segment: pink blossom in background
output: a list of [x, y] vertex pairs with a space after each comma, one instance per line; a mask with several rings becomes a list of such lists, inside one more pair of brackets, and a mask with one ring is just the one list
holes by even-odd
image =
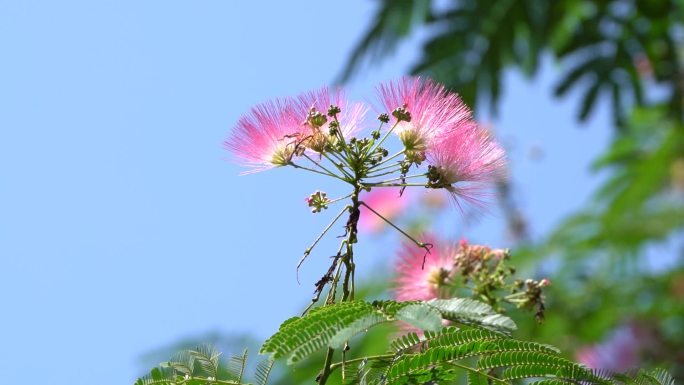
[[[426, 255], [426, 250], [409, 241], [404, 242], [398, 254], [398, 261], [396, 265], [397, 276], [395, 280], [394, 296], [398, 301], [421, 300], [428, 300], [441, 297], [440, 289], [449, 282], [454, 266], [454, 256], [457, 249], [453, 246], [441, 245], [439, 241], [433, 237], [429, 236], [419, 238], [433, 245], [430, 253]], [[425, 256], [425, 267], [421, 267]]]
[[606, 340], [598, 344], [581, 348], [576, 352], [576, 359], [581, 363], [593, 369], [600, 369], [615, 372], [624, 372], [638, 367], [640, 363], [640, 353], [644, 346], [650, 343], [649, 331], [641, 327], [635, 323], [631, 323], [621, 326], [613, 331]]
[[[343, 136], [347, 138], [351, 137], [359, 133], [363, 128], [363, 120], [368, 109], [364, 104], [356, 102], [349, 102], [344, 91], [340, 88], [333, 90], [327, 87], [322, 88], [304, 93], [295, 98], [295, 103], [297, 114], [301, 116], [302, 122], [312, 107], [326, 116], [330, 106], [334, 105], [340, 108], [341, 112], [337, 116]], [[328, 118], [328, 122], [320, 129], [327, 134], [329, 130], [329, 124], [332, 118]]]
[[242, 174], [263, 171], [275, 167], [286, 165], [291, 158], [297, 136], [301, 135], [304, 127], [301, 123], [303, 118], [299, 116], [297, 109], [289, 99], [281, 100], [277, 99], [257, 105], [251, 109], [250, 113], [242, 117], [237, 123], [229, 137], [224, 142], [224, 146], [238, 158], [241, 164], [253, 169]]
[[444, 187], [456, 197], [460, 197], [471, 203], [479, 204], [481, 196], [485, 194], [487, 190], [491, 188], [496, 180], [505, 177], [506, 171], [504, 150], [494, 139], [489, 131], [480, 127], [472, 120], [461, 124], [454, 130], [446, 135], [426, 152], [426, 157], [430, 165], [435, 166], [440, 175], [439, 186]]
[[447, 199], [443, 193], [437, 190], [433, 189], [424, 189], [419, 193], [420, 201], [426, 208], [433, 209], [440, 209], [445, 207], [447, 203]]
[[399, 107], [404, 107], [411, 115], [411, 122], [402, 121], [398, 124], [395, 130], [408, 150], [424, 151], [443, 135], [457, 128], [465, 122], [471, 121], [472, 113], [457, 94], [448, 91], [444, 86], [429, 79], [423, 79], [419, 77], [405, 77], [398, 81], [381, 84], [378, 89], [381, 101], [388, 113]]
[[[410, 197], [406, 190], [400, 197], [400, 188], [376, 188], [369, 192], [361, 195], [361, 200], [390, 221], [396, 218], [403, 212], [410, 202]], [[361, 206], [358, 227], [359, 231], [369, 233], [379, 233], [387, 224], [384, 220], [363, 206]]]

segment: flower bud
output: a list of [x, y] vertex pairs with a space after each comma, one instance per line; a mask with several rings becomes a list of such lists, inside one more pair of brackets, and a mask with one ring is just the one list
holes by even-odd
[[393, 116], [399, 121], [411, 122], [411, 115], [409, 111], [408, 110], [407, 111], [405, 106], [404, 106], [396, 108], [392, 113], [392, 117]]

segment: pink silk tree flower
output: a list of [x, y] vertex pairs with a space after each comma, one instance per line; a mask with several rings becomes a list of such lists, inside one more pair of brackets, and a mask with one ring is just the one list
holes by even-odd
[[429, 164], [428, 171], [428, 187], [439, 188], [444, 188], [456, 197], [460, 197], [471, 203], [480, 204], [479, 198], [498, 180], [505, 177], [505, 153], [503, 149], [494, 139], [489, 131], [479, 126], [474, 121], [463, 122], [452, 131], [445, 135], [426, 152], [426, 157]]
[[[429, 237], [423, 237], [426, 242], [434, 244], [428, 255], [426, 250], [410, 242], [404, 242], [398, 254], [399, 261], [396, 267], [397, 276], [395, 280], [394, 296], [398, 301], [426, 300], [449, 297], [444, 291], [449, 283], [454, 270], [454, 257], [456, 250], [453, 246], [440, 245], [436, 239]], [[425, 265], [423, 269], [423, 258], [425, 258]]]
[[[370, 192], [362, 195], [361, 200], [387, 219], [391, 221], [403, 212], [410, 202], [410, 197], [406, 191], [400, 197], [400, 188], [376, 188]], [[378, 233], [384, 228], [387, 223], [364, 206], [361, 206], [358, 227], [360, 231], [370, 233]]]
[[302, 123], [302, 117], [297, 115], [297, 109], [290, 100], [276, 100], [257, 105], [251, 109], [250, 113], [242, 117], [235, 126], [230, 136], [224, 142], [224, 146], [239, 159], [240, 163], [254, 169], [241, 173], [245, 174], [257, 172], [289, 164], [297, 148], [299, 139], [306, 128]]
[[593, 369], [600, 369], [615, 372], [624, 372], [639, 366], [641, 362], [640, 354], [644, 347], [652, 343], [654, 339], [651, 331], [637, 323], [628, 323], [617, 328], [601, 343], [595, 345], [582, 347], [576, 353], [576, 359], [581, 363]]
[[340, 131], [346, 140], [361, 131], [364, 118], [368, 108], [361, 103], [355, 103], [349, 102], [344, 91], [339, 88], [333, 91], [328, 86], [299, 95], [294, 101], [297, 113], [308, 128], [307, 134], [310, 138], [306, 146], [319, 153], [324, 151], [326, 144], [330, 141], [334, 141], [338, 138], [329, 135], [330, 125], [334, 118], [327, 116], [330, 106], [338, 107], [341, 111], [336, 115], [340, 125]]
[[428, 149], [445, 134], [472, 120], [472, 113], [457, 94], [450, 92], [442, 85], [428, 79], [405, 77], [398, 81], [380, 85], [378, 89], [381, 101], [388, 112], [392, 112], [401, 107], [410, 114], [410, 121], [403, 120], [398, 122], [395, 131], [405, 146], [407, 158], [419, 164], [424, 158], [424, 152]]

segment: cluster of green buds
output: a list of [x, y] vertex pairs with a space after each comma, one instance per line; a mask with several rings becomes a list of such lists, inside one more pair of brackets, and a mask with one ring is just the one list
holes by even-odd
[[540, 279], [542, 280], [527, 279], [523, 281], [519, 279], [514, 282], [514, 286], [512, 290], [512, 296], [517, 296], [510, 299], [510, 302], [516, 303], [517, 307], [520, 308], [530, 310], [535, 310], [535, 316], [538, 321], [543, 321], [545, 308], [543, 294], [543, 288], [550, 285], [551, 281], [547, 278]]
[[328, 205], [331, 201], [327, 196], [325, 192], [320, 191], [316, 191], [305, 199], [306, 202], [311, 209], [311, 213], [317, 213], [324, 209], [328, 209]]

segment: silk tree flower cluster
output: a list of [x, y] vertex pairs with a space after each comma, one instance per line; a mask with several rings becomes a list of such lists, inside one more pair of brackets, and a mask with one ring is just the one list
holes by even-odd
[[[489, 132], [475, 123], [472, 113], [457, 94], [430, 80], [416, 77], [380, 84], [378, 91], [380, 109], [375, 129], [371, 130], [367, 117], [370, 108], [362, 103], [349, 101], [342, 89], [323, 88], [296, 96], [266, 102], [253, 107], [249, 113], [240, 119], [225, 143], [225, 147], [233, 153], [241, 164], [249, 168], [248, 173], [288, 166], [338, 179], [351, 187], [349, 195], [333, 199], [318, 190], [305, 200], [313, 213], [320, 212], [336, 202], [347, 201], [346, 205], [305, 252], [298, 266], [304, 261], [327, 231], [346, 213], [345, 235], [329, 271], [316, 285], [318, 294], [326, 284], [334, 282], [333, 289], [344, 269], [343, 299], [353, 298], [353, 246], [357, 241], [357, 226], [363, 207], [365, 215], [375, 215], [403, 234], [426, 253], [430, 253], [431, 243], [417, 240], [393, 224], [363, 199], [365, 194], [374, 189], [399, 188], [396, 200], [407, 187], [418, 187], [446, 190], [459, 207], [462, 202], [479, 203], [492, 187], [493, 183], [504, 176], [505, 153]], [[398, 138], [396, 150], [389, 154], [393, 136]], [[328, 300], [334, 300], [335, 293], [332, 288]]]
[[533, 280], [512, 280], [515, 269], [508, 265], [510, 255], [508, 249], [493, 249], [487, 246], [473, 245], [464, 240], [456, 244], [442, 241], [431, 235], [426, 236], [434, 246], [423, 265], [423, 251], [414, 244], [405, 242], [398, 254], [394, 292], [394, 298], [400, 301], [442, 299], [467, 296], [483, 301], [497, 308], [500, 313], [505, 311], [504, 304], [511, 304], [519, 308], [535, 311], [535, 316], [539, 321], [544, 317], [544, 306], [542, 289], [550, 284], [549, 279]]
[[[420, 176], [427, 177], [426, 187], [443, 188], [466, 199], [472, 199], [479, 190], [484, 190], [504, 172], [504, 152], [488, 131], [475, 123], [471, 112], [456, 93], [449, 92], [443, 85], [419, 78], [405, 78], [400, 81], [379, 85], [380, 101], [388, 113], [381, 113], [378, 119], [386, 127], [385, 134], [392, 132], [400, 138], [404, 148], [390, 158], [381, 145], [387, 137], [379, 140], [382, 128], [371, 132], [371, 138], [357, 139], [356, 137], [367, 125], [365, 118], [369, 109], [362, 104], [348, 101], [343, 90], [324, 88], [294, 97], [271, 101], [254, 106], [249, 114], [241, 118], [230, 136], [223, 144], [240, 159], [242, 164], [252, 169], [246, 173], [261, 171], [280, 166], [296, 166], [297, 159], [311, 157], [315, 154], [333, 159], [341, 175], [350, 176], [357, 168], [364, 178], [390, 174], [401, 166], [406, 170], [419, 166], [427, 159], [430, 172]], [[315, 169], [320, 172], [320, 162], [316, 159]], [[368, 187], [381, 185], [377, 183], [367, 183]], [[362, 150], [353, 154], [348, 150]], [[391, 162], [400, 156], [404, 159]]]

